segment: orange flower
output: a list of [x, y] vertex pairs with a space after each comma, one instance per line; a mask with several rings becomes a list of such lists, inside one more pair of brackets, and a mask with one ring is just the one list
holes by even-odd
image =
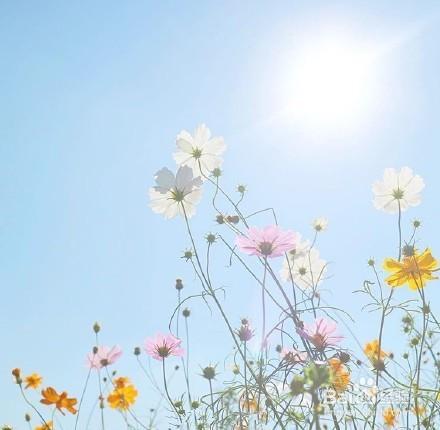
[[388, 353], [387, 353], [382, 350], [381, 349], [379, 353], [379, 341], [380, 340], [376, 339], [366, 343], [364, 347], [364, 352], [367, 357], [374, 363], [380, 360], [381, 361], [385, 359], [388, 355]]
[[41, 393], [44, 398], [39, 401], [43, 404], [48, 405], [55, 405], [58, 410], [64, 415], [63, 409], [65, 409], [71, 413], [75, 415], [77, 411], [74, 407], [77, 403], [77, 398], [68, 398], [67, 392], [63, 392], [59, 395], [53, 387], [49, 387], [42, 390]]
[[25, 387], [26, 389], [29, 388], [36, 389], [40, 386], [42, 382], [42, 378], [39, 374], [35, 373], [25, 377], [24, 379], [26, 383]]
[[47, 423], [40, 426], [35, 427], [35, 430], [52, 430], [53, 428], [53, 421], [48, 421]]
[[426, 409], [423, 405], [419, 405], [416, 407], [415, 405], [412, 409], [412, 411], [415, 415], [419, 416], [422, 416], [426, 414]]
[[397, 422], [398, 412], [399, 411], [395, 411], [392, 407], [388, 407], [383, 410], [383, 419], [386, 426], [391, 427], [395, 427]]
[[340, 393], [346, 390], [350, 382], [350, 373], [347, 367], [342, 363], [340, 359], [335, 357], [329, 359], [328, 362], [331, 370], [332, 376], [332, 386], [337, 393]]
[[117, 388], [123, 388], [130, 383], [130, 379], [126, 377], [119, 377], [114, 380], [114, 384], [116, 387]]
[[246, 398], [246, 393], [245, 391], [241, 397], [240, 402], [241, 409], [246, 413], [251, 413], [249, 414], [257, 413], [259, 410], [258, 404], [256, 400], [253, 395], [254, 394], [248, 394], [248, 398]]
[[404, 257], [402, 261], [398, 261], [391, 258], [384, 259], [383, 268], [392, 274], [384, 280], [392, 287], [398, 287], [407, 284], [411, 290], [417, 290], [420, 288], [424, 288], [427, 281], [438, 279], [438, 277], [433, 276], [433, 272], [439, 269], [438, 262], [432, 255], [430, 249], [426, 249], [423, 253], [419, 254], [416, 250], [412, 249], [411, 254]]
[[134, 385], [130, 384], [129, 378], [121, 377], [115, 380], [114, 383], [115, 388], [108, 396], [107, 400], [111, 408], [112, 408], [124, 411], [129, 409], [129, 407], [135, 403], [138, 393]]

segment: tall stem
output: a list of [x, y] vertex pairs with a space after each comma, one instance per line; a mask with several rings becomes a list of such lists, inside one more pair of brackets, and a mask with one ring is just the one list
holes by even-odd
[[165, 362], [165, 358], [162, 358], [162, 366], [163, 380], [165, 392], [168, 400], [172, 408], [175, 412], [180, 422], [182, 422], [182, 419], [177, 409], [172, 400], [168, 390], [167, 382], [166, 377]]

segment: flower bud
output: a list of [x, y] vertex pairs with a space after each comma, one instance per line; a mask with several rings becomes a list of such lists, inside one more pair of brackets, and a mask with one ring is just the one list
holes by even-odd
[[98, 334], [100, 332], [101, 328], [98, 322], [95, 322], [93, 326], [93, 331], [96, 333], [94, 334]]
[[239, 216], [235, 215], [228, 215], [227, 218], [226, 218], [229, 223], [234, 224], [238, 224], [240, 219]]
[[175, 288], [179, 291], [183, 289], [183, 284], [182, 279], [178, 279], [180, 278], [176, 279]]
[[206, 235], [206, 239], [209, 244], [211, 244], [215, 243], [217, 238], [215, 234], [211, 233], [210, 233]]
[[22, 381], [21, 374], [21, 370], [19, 368], [15, 368], [12, 370], [12, 374], [15, 378], [15, 382], [19, 385], [21, 385]]
[[430, 307], [429, 305], [424, 305], [422, 308], [422, 312], [426, 315], [427, 315], [431, 312]]
[[141, 355], [141, 351], [140, 347], [135, 347], [134, 350], [134, 355], [137, 356]]
[[222, 172], [220, 168], [215, 168], [212, 172], [212, 176], [217, 178], [221, 176], [222, 174]]
[[246, 186], [241, 184], [237, 186], [237, 190], [239, 193], [244, 194], [247, 190]]
[[182, 315], [186, 318], [188, 318], [190, 316], [191, 312], [189, 308], [185, 308], [184, 310], [183, 308]]
[[184, 253], [182, 258], [186, 259], [187, 261], [192, 259], [193, 258], [193, 254], [192, 250], [186, 250]]
[[208, 366], [202, 369], [202, 376], [206, 379], [211, 380], [215, 378], [216, 376], [216, 370], [214, 366]]
[[25, 420], [26, 422], [30, 422], [31, 421], [31, 417], [30, 414], [26, 413], [25, 416]]

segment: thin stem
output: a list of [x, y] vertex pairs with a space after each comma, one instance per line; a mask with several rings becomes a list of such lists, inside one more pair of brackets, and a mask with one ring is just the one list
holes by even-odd
[[165, 392], [168, 400], [172, 408], [175, 412], [181, 423], [182, 423], [182, 419], [179, 413], [172, 400], [168, 390], [166, 377], [165, 362], [165, 358], [162, 358], [162, 366], [163, 380]]
[[41, 420], [43, 424], [49, 428], [49, 427], [46, 421], [38, 410], [27, 398], [25, 394], [21, 383], [19, 384], [18, 384], [23, 398], [28, 405], [35, 411]]
[[81, 408], [84, 398], [87, 388], [91, 373], [92, 369], [90, 367], [85, 381], [84, 387], [81, 394], [80, 401], [78, 407], [77, 415], [76, 416], [74, 429], [76, 430], [77, 428], [78, 423], [80, 414]]

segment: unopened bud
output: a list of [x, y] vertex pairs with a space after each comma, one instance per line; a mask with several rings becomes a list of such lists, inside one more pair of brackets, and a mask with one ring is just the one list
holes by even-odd
[[96, 334], [100, 332], [101, 328], [98, 322], [95, 322], [93, 326], [93, 330]]

